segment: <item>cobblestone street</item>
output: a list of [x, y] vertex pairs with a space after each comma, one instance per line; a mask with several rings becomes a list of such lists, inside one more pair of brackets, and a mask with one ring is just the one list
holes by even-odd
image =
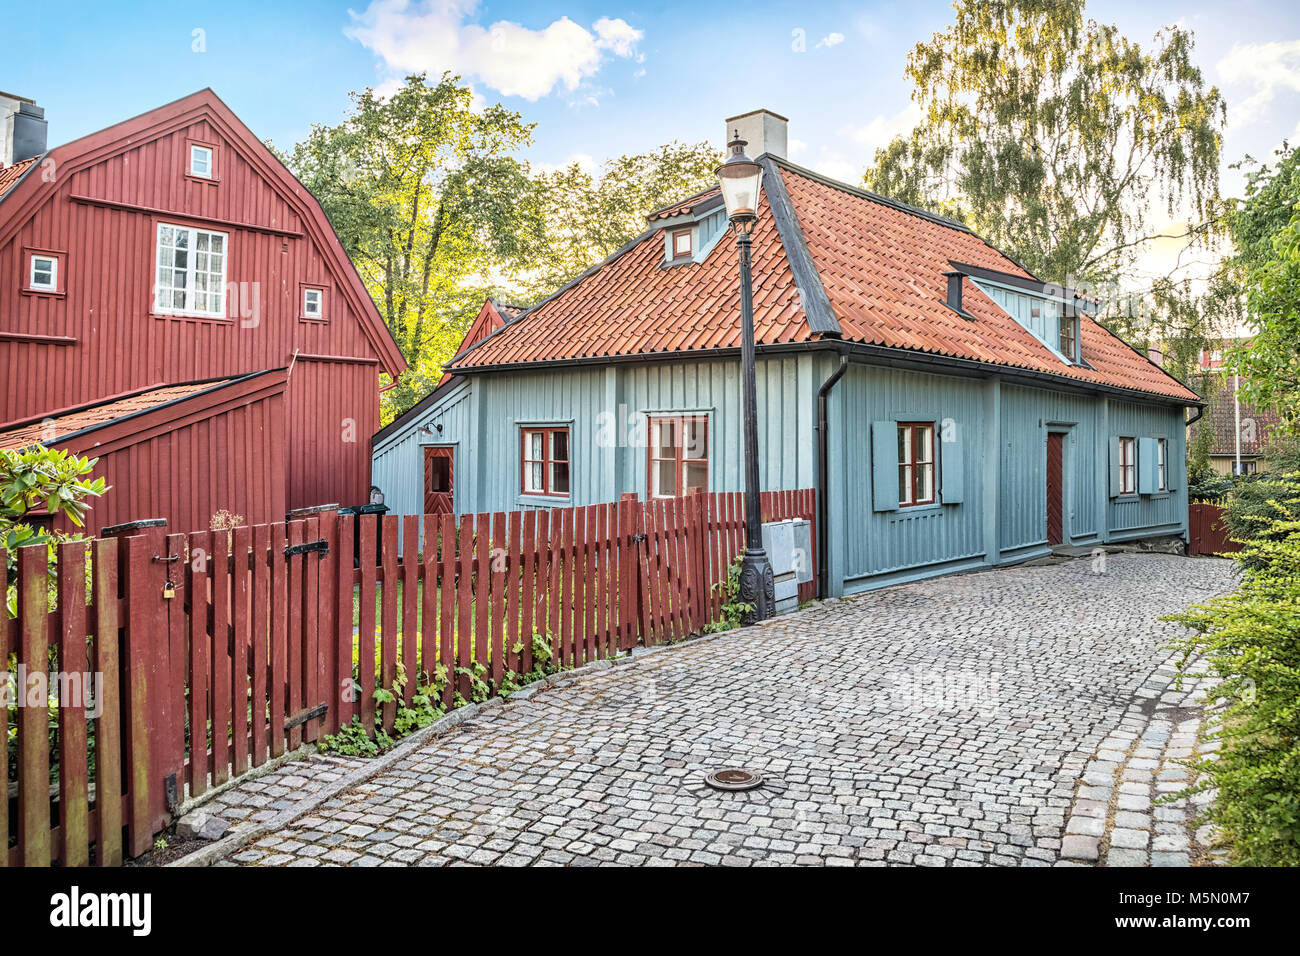
[[[1234, 586], [1232, 562], [1154, 554], [1119, 555], [933, 579], [818, 605], [757, 627], [650, 653], [476, 715], [395, 765], [222, 861], [251, 865], [642, 864], [1010, 865], [1188, 863], [1187, 813], [1152, 808], [1152, 798], [1182, 782], [1177, 759], [1191, 754], [1200, 717], [1188, 693], [1171, 691], [1168, 643], [1180, 629], [1157, 619]], [[704, 786], [705, 771], [740, 766], [762, 772], [765, 786], [748, 793], [719, 793]]]

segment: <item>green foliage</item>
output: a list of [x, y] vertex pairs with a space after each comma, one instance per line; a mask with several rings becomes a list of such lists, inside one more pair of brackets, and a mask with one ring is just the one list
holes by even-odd
[[1223, 262], [1217, 282], [1231, 291], [1245, 290], [1245, 318], [1251, 330], [1250, 339], [1229, 352], [1229, 359], [1241, 376], [1239, 391], [1242, 401], [1255, 406], [1278, 409], [1284, 430], [1292, 435], [1300, 433], [1300, 149], [1292, 150], [1284, 143], [1272, 168], [1248, 158], [1243, 165], [1248, 167], [1246, 199], [1234, 205], [1227, 222], [1236, 253]]
[[646, 230], [646, 214], [716, 185], [715, 169], [724, 159], [720, 151], [706, 142], [687, 144], [674, 141], [648, 153], [611, 158], [594, 174], [576, 162], [555, 171], [538, 174], [536, 181], [542, 199], [547, 241], [538, 250], [537, 269], [527, 282], [525, 296], [531, 300], [540, 299], [610, 255]]
[[450, 73], [431, 84], [424, 74], [416, 74], [388, 98], [379, 98], [372, 89], [352, 94], [353, 108], [341, 125], [317, 127], [285, 157], [285, 163], [320, 202], [411, 367], [382, 399], [385, 422], [429, 392], [494, 283], [494, 274], [521, 266], [531, 248], [542, 241], [542, 224], [538, 195], [525, 164], [513, 154], [531, 143], [533, 125], [499, 104], [475, 109], [472, 90]]
[[44, 544], [49, 547], [49, 564], [52, 587], [56, 576], [55, 546], [62, 542], [82, 539], [82, 535], [46, 531], [29, 520], [30, 513], [41, 510], [49, 514], [64, 514], [76, 527], [83, 527], [85, 517], [91, 506], [89, 499], [101, 497], [108, 489], [103, 478], [88, 478], [98, 460], [75, 456], [64, 450], [51, 450], [39, 445], [24, 451], [0, 450], [0, 545], [7, 551], [7, 568], [6, 607], [10, 615], [16, 615], [16, 589], [13, 583], [17, 564], [17, 547]]
[[1244, 576], [1239, 590], [1169, 618], [1192, 629], [1182, 643], [1185, 671], [1190, 660], [1203, 657], [1222, 682], [1214, 692], [1227, 705], [1210, 716], [1210, 733], [1222, 744], [1218, 754], [1197, 763], [1205, 782], [1190, 792], [1212, 788], [1217, 792], [1206, 818], [1222, 830], [1238, 865], [1300, 865], [1300, 697], [1300, 517], [1300, 509], [1278, 505], [1278, 517], [1261, 519], [1242, 553]]
[[720, 621], [710, 622], [703, 629], [703, 633], [715, 633], [735, 629], [742, 625], [744, 616], [754, 610], [754, 604], [739, 601], [740, 574], [743, 557], [743, 553], [735, 557], [728, 567], [726, 580], [717, 582], [712, 585], [713, 590], [724, 594], [726, 599], [721, 608], [723, 617]]
[[[961, 219], [1043, 279], [1085, 289], [1114, 284], [1129, 273], [1138, 251], [1177, 210], [1190, 210], [1196, 222], [1179, 224], [1189, 240], [1200, 243], [1212, 237], [1219, 222], [1218, 176], [1225, 106], [1217, 88], [1208, 87], [1192, 58], [1193, 34], [1177, 25], [1159, 31], [1146, 49], [1119, 33], [1116, 27], [1085, 18], [1083, 0], [956, 0], [954, 24], [913, 48], [905, 72], [923, 116], [915, 130], [878, 151], [863, 180], [871, 189]], [[1193, 288], [1172, 277], [1163, 277], [1147, 292], [1155, 313], [1108, 307], [1102, 320], [1141, 346], [1159, 339], [1183, 366], [1206, 338], [1204, 311], [1197, 307]]]
[[368, 758], [376, 756], [393, 745], [393, 740], [379, 727], [373, 740], [363, 726], [359, 717], [354, 717], [350, 725], [341, 729], [337, 734], [326, 735], [318, 741], [318, 749], [322, 752], [331, 752], [346, 756]]

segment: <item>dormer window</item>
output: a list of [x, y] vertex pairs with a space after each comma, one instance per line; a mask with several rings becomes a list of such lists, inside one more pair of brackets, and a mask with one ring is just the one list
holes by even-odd
[[684, 229], [673, 232], [671, 237], [673, 258], [677, 260], [690, 258], [693, 253], [692, 240], [692, 230]]
[[189, 174], [197, 178], [212, 179], [214, 174], [214, 151], [212, 147], [195, 144], [190, 144], [190, 151]]
[[1059, 323], [1059, 351], [1072, 363], [1078, 361], [1078, 316], [1069, 314], [1062, 314]]

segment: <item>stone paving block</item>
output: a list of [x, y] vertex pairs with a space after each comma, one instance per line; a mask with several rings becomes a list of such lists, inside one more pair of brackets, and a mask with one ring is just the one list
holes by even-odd
[[[1181, 629], [1158, 618], [1232, 587], [1230, 562], [1127, 552], [1108, 556], [1105, 574], [1093, 574], [1090, 561], [1005, 569], [906, 584], [826, 603], [718, 639], [633, 655], [634, 664], [570, 674], [534, 697], [474, 713], [472, 720], [269, 837], [267, 848], [245, 848], [229, 859], [239, 863], [318, 861], [332, 864], [507, 865], [842, 865], [1025, 865], [1097, 862], [1106, 839], [1106, 865], [1170, 864], [1179, 851], [1158, 849], [1142, 819], [1182, 824], [1152, 802], [1159, 786], [1182, 786], [1170, 749], [1204, 752], [1185, 710], [1191, 698], [1173, 688], [1165, 647]], [[222, 796], [247, 819], [350, 771], [347, 761], [301, 761]], [[720, 794], [703, 785], [703, 773], [721, 766], [755, 766], [769, 782], [750, 794]]]

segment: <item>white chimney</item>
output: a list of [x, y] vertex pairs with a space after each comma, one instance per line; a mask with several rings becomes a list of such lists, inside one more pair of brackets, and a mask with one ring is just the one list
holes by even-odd
[[788, 118], [764, 109], [760, 109], [726, 119], [724, 145], [736, 137], [737, 131], [740, 138], [748, 142], [745, 151], [748, 156], [755, 159], [764, 154], [783, 159], [787, 157]]

